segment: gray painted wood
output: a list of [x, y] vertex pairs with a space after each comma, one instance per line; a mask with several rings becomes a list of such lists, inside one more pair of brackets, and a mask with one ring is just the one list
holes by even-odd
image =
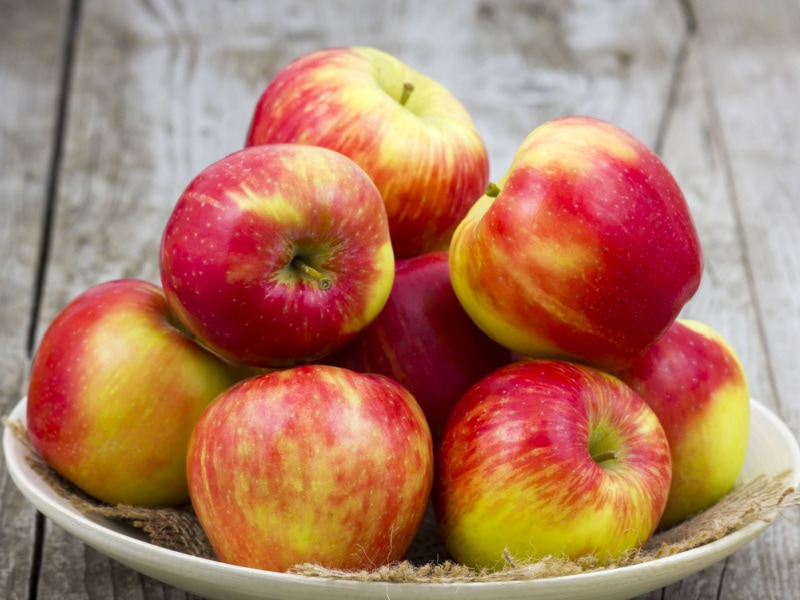
[[[43, 221], [46, 212], [50, 187], [50, 172], [55, 146], [62, 50], [66, 34], [66, 1], [23, 1], [0, 2], [0, 393], [0, 409], [3, 415], [12, 408], [24, 393], [28, 364], [28, 338], [35, 310], [35, 291]], [[16, 600], [28, 599], [36, 532], [36, 513], [12, 483], [3, 460], [0, 464], [0, 597]]]
[[[585, 1], [529, 0], [401, 1], [337, 0], [253, 1], [80, 0], [67, 86], [61, 80], [71, 5], [65, 1], [0, 0], [0, 205], [4, 211], [0, 226], [0, 352], [2, 401], [6, 411], [24, 394], [29, 358], [27, 344], [32, 325], [34, 344], [65, 302], [91, 285], [124, 275], [158, 282], [157, 252], [161, 230], [180, 191], [201, 168], [242, 146], [254, 101], [271, 76], [293, 57], [324, 46], [357, 44], [381, 47], [448, 86], [471, 111], [489, 149], [493, 178], [503, 175], [520, 141], [540, 122], [564, 114], [586, 114], [611, 120], [635, 134], [661, 154], [687, 195], [705, 251], [706, 268], [701, 289], [683, 313], [714, 326], [728, 339], [746, 366], [752, 394], [778, 413], [796, 434], [800, 431], [800, 385], [794, 342], [800, 338], [800, 212], [797, 208], [800, 155], [796, 110], [800, 81], [800, 7], [792, 1], [742, 2], [674, 0]], [[188, 595], [129, 570], [90, 549], [48, 521], [42, 530], [40, 571], [30, 591], [37, 523], [33, 513], [0, 467], [0, 597], [60, 599], [185, 599]], [[794, 509], [733, 557], [646, 598], [791, 598], [800, 587], [800, 514]], [[58, 102], [67, 93], [62, 150], [52, 186], [48, 177], [57, 145]], [[43, 235], [47, 241], [43, 287], [36, 290]], [[44, 218], [50, 190], [55, 192], [51, 231]]]

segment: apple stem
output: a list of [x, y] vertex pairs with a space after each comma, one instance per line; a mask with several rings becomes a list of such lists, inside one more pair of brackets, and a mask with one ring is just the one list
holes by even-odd
[[613, 451], [605, 451], [591, 457], [598, 465], [609, 460], [613, 460], [617, 458], [617, 453]]
[[308, 276], [317, 281], [320, 290], [329, 290], [332, 286], [332, 281], [328, 278], [327, 278], [319, 271], [305, 262], [299, 257], [295, 257], [292, 261], [292, 265]]
[[485, 189], [485, 195], [494, 198], [498, 196], [501, 190], [499, 186], [493, 182], [489, 182]]
[[404, 82], [401, 96], [399, 102], [401, 106], [405, 106], [407, 103], [414, 89], [414, 85], [409, 82]]

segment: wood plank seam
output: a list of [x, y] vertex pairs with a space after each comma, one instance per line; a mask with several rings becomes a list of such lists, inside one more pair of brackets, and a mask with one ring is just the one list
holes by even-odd
[[658, 126], [653, 148], [655, 152], [661, 156], [665, 140], [678, 98], [678, 90], [684, 77], [690, 44], [697, 34], [697, 27], [694, 18], [690, 0], [678, 0], [685, 26], [682, 40], [674, 59], [672, 75], [663, 114]]
[[57, 200], [59, 171], [61, 166], [74, 59], [80, 19], [82, 0], [71, 0], [66, 25], [63, 58], [58, 86], [58, 96], [56, 109], [55, 132], [50, 162], [47, 172], [47, 188], [42, 220], [42, 233], [38, 259], [36, 263], [30, 323], [27, 339], [27, 355], [32, 357], [37, 335], [37, 330], [49, 256], [55, 206]]
[[742, 201], [736, 189], [736, 183], [731, 163], [731, 159], [717, 99], [710, 83], [710, 76], [706, 61], [702, 61], [703, 79], [706, 83], [704, 87], [709, 113], [711, 135], [719, 141], [721, 168], [730, 197], [731, 210], [737, 235], [741, 245], [741, 260], [745, 275], [748, 294], [753, 305], [759, 341], [765, 355], [765, 362], [767, 382], [771, 394], [775, 401], [776, 408], [780, 408], [783, 404], [773, 365], [774, 364], [764, 320], [764, 310], [759, 295], [748, 243], [741, 206]]
[[[36, 341], [39, 318], [50, 251], [50, 239], [53, 227], [53, 218], [58, 190], [58, 179], [62, 160], [67, 114], [82, 5], [82, 0], [71, 0], [65, 26], [63, 61], [60, 69], [57, 96], [54, 140], [47, 172], [47, 184], [41, 224], [42, 229], [39, 252], [34, 269], [33, 295], [26, 344], [27, 357], [32, 358]], [[43, 556], [46, 520], [44, 516], [37, 511], [34, 523], [33, 542], [28, 590], [29, 600], [36, 600], [38, 595]]]

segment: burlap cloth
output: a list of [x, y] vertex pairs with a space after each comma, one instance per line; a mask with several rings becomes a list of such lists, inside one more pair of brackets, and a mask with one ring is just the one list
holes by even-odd
[[[523, 564], [506, 554], [504, 568], [491, 572], [477, 571], [459, 564], [450, 559], [437, 533], [433, 516], [429, 510], [415, 540], [403, 561], [368, 571], [338, 571], [311, 564], [296, 565], [290, 572], [307, 576], [364, 581], [433, 583], [448, 582], [528, 580], [622, 567], [646, 562], [672, 555], [715, 541], [732, 532], [759, 521], [768, 523], [779, 517], [783, 509], [800, 505], [800, 492], [786, 484], [787, 473], [771, 475], [762, 475], [737, 487], [710, 509], [672, 528], [654, 535], [643, 548], [626, 555], [613, 564], [600, 565], [591, 556], [577, 561], [553, 556]], [[213, 550], [191, 507], [176, 509], [147, 509], [125, 505], [109, 506], [89, 497], [52, 470], [31, 448], [24, 424], [3, 418], [3, 422], [32, 453], [27, 462], [59, 495], [68, 499], [76, 509], [87, 515], [95, 515], [122, 522], [145, 532], [153, 544], [190, 555], [216, 560]]]

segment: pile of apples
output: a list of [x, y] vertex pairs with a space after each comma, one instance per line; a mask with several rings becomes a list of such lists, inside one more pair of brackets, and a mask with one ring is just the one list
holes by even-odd
[[742, 367], [730, 346], [709, 325], [677, 318], [698, 287], [702, 270], [701, 246], [678, 183], [653, 151], [614, 124], [574, 115], [543, 123], [525, 138], [504, 177], [490, 183], [487, 151], [465, 107], [441, 85], [376, 48], [348, 47], [319, 50], [292, 61], [271, 80], [258, 100], [244, 148], [205, 168], [188, 184], [164, 227], [160, 251], [161, 285], [126, 278], [94, 285], [69, 303], [48, 327], [34, 356], [27, 399], [27, 424], [32, 445], [56, 471], [101, 502], [153, 507], [192, 505], [220, 561], [279, 572], [304, 562], [340, 569], [374, 568], [403, 558], [431, 504], [444, 543], [455, 560], [477, 568], [499, 568], [505, 552], [528, 560], [551, 554], [612, 560], [644, 543], [652, 534], [714, 504], [733, 487], [744, 462], [749, 430], [749, 397]]

